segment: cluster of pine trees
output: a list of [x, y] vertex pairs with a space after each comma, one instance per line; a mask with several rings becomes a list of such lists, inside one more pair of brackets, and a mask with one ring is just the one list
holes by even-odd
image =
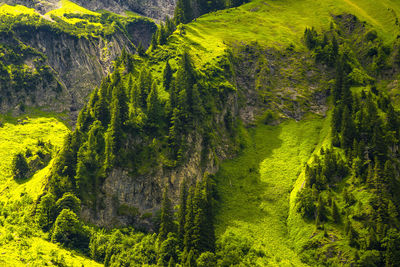
[[[380, 266], [393, 266], [399, 261], [400, 253], [399, 215], [400, 199], [396, 193], [400, 190], [399, 175], [400, 166], [398, 160], [400, 154], [398, 148], [400, 115], [395, 110], [389, 97], [383, 92], [378, 90], [375, 83], [368, 85], [367, 90], [352, 91], [351, 87], [354, 83], [350, 75], [354, 69], [354, 65], [346, 52], [340, 51], [336, 59], [336, 81], [332, 91], [333, 108], [331, 126], [332, 147], [326, 151], [320, 150], [320, 156], [316, 156], [311, 166], [307, 166], [305, 171], [306, 181], [304, 188], [298, 193], [297, 202], [297, 210], [306, 218], [315, 220], [317, 227], [321, 227], [326, 222], [331, 221], [336, 225], [344, 224], [344, 238], [349, 239], [349, 246], [356, 250], [354, 258], [359, 264], [373, 263]], [[317, 35], [313, 29], [307, 29], [305, 35], [306, 45], [313, 50], [317, 44], [313, 41]], [[359, 191], [364, 191], [368, 196], [368, 202], [362, 201], [356, 196]], [[380, 69], [376, 76], [371, 70], [370, 75], [379, 80], [379, 74], [385, 69]]]
[[[175, 223], [173, 207], [168, 195], [167, 189], [164, 190], [163, 198], [161, 208], [161, 219], [160, 228], [158, 236], [159, 248], [159, 253], [158, 266], [173, 266], [179, 262], [184, 266], [196, 266], [199, 258], [202, 266], [209, 266], [204, 261], [216, 258], [213, 254], [215, 249], [215, 238], [213, 222], [213, 191], [211, 178], [206, 174], [203, 181], [199, 182], [194, 186], [187, 187], [185, 179], [180, 187], [180, 197], [179, 210], [177, 214], [177, 223]], [[212, 265], [216, 262], [208, 262]]]
[[[183, 161], [187, 152], [185, 148], [187, 136], [195, 130], [206, 139], [212, 135], [213, 115], [216, 103], [226, 92], [216, 92], [203, 82], [204, 77], [195, 70], [189, 54], [184, 52], [179, 60], [177, 70], [173, 70], [167, 61], [161, 81], [154, 79], [150, 71], [145, 67], [139, 69], [134, 66], [134, 57], [123, 51], [121, 59], [117, 60], [114, 73], [104, 79], [100, 87], [94, 90], [87, 104], [82, 110], [79, 115], [76, 129], [66, 140], [63, 150], [58, 157], [50, 183], [51, 191], [59, 198], [63, 192], [73, 192], [80, 197], [85, 197], [89, 192], [93, 193], [100, 188], [103, 180], [109, 171], [115, 167], [126, 167], [138, 172], [144, 172], [150, 169], [142, 169], [150, 162], [155, 164], [160, 161], [167, 167], [175, 167]], [[125, 147], [132, 139], [141, 140], [135, 146]], [[159, 91], [168, 92], [168, 98], [160, 98]]]

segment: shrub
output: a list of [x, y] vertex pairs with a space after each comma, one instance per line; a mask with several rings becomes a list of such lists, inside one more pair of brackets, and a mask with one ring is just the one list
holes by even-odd
[[37, 221], [39, 227], [46, 231], [50, 230], [51, 227], [54, 221], [55, 213], [55, 198], [53, 194], [49, 193], [42, 197], [36, 211]]
[[87, 250], [89, 243], [89, 236], [87, 231], [83, 227], [76, 214], [72, 211], [68, 209], [63, 209], [57, 218], [54, 225], [54, 229], [51, 240], [54, 242], [58, 242], [69, 248], [74, 248], [82, 250]]
[[73, 193], [67, 192], [69, 193], [65, 193], [56, 203], [57, 211], [59, 213], [64, 209], [68, 209], [72, 211], [76, 214], [79, 214], [80, 212], [81, 206], [81, 202]]
[[29, 167], [25, 157], [23, 154], [24, 153], [18, 153], [14, 158], [12, 164], [12, 172], [15, 180], [21, 180], [25, 179], [29, 171]]

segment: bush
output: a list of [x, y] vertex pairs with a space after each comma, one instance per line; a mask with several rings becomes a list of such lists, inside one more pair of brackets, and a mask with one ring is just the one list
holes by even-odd
[[205, 252], [201, 254], [197, 260], [197, 266], [200, 267], [210, 267], [217, 266], [216, 263], [216, 258], [214, 254], [215, 253], [209, 252]]
[[68, 209], [79, 215], [81, 207], [81, 202], [73, 193], [67, 192], [69, 193], [65, 193], [56, 203], [57, 211], [59, 213], [64, 209]]
[[39, 227], [46, 231], [50, 230], [51, 227], [54, 221], [55, 213], [55, 198], [53, 194], [49, 193], [42, 197], [36, 211], [37, 221]]
[[300, 192], [298, 192], [296, 201], [298, 206], [297, 207], [297, 211], [300, 212], [303, 217], [310, 219], [314, 219], [316, 206], [315, 207], [314, 199], [312, 194], [312, 190], [310, 188], [306, 187], [307, 188], [303, 188]]
[[25, 157], [23, 154], [24, 153], [18, 153], [14, 158], [12, 164], [12, 171], [14, 179], [18, 180], [22, 180], [25, 179], [29, 171], [29, 167]]
[[54, 229], [51, 240], [54, 242], [58, 242], [69, 248], [74, 248], [79, 249], [84, 251], [88, 248], [89, 242], [89, 235], [87, 231], [83, 227], [76, 214], [72, 211], [68, 209], [63, 209], [57, 218], [54, 225]]

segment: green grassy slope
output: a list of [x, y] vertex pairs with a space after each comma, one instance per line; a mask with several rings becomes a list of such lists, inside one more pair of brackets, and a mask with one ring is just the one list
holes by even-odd
[[54, 117], [28, 117], [26, 118], [21, 118], [19, 123], [16, 122], [16, 118], [12, 118], [10, 122], [6, 122], [0, 129], [0, 246], [0, 266], [39, 266], [65, 264], [69, 266], [98, 266], [96, 262], [89, 260], [74, 252], [69, 251], [60, 247], [59, 245], [49, 242], [43, 234], [32, 226], [32, 209], [34, 202], [43, 191], [48, 173], [52, 162], [45, 168], [36, 172], [32, 177], [25, 181], [21, 182], [17, 182], [12, 178], [11, 169], [11, 163], [14, 155], [20, 152], [25, 152], [27, 148], [35, 151], [38, 140], [49, 141], [54, 145], [56, 150], [62, 146], [66, 134], [70, 131], [67, 126]]
[[278, 126], [272, 126], [260, 125], [253, 129], [249, 129], [246, 148], [237, 158], [222, 163], [220, 171], [216, 175], [218, 193], [220, 197], [216, 219], [216, 230], [218, 239], [231, 234], [249, 240], [253, 249], [264, 251], [266, 255], [257, 259], [257, 263], [262, 265], [267, 264], [302, 266], [301, 262], [294, 251], [288, 237], [286, 225], [286, 220], [289, 210], [289, 195], [293, 184], [301, 170], [304, 162], [308, 160], [310, 155], [314, 150], [319, 141], [321, 128], [324, 120], [315, 118], [298, 122], [292, 121], [287, 121]]
[[219, 11], [204, 15], [188, 25], [184, 25], [186, 34], [180, 36], [177, 32], [170, 41], [180, 47], [185, 43], [193, 53], [199, 55], [195, 58], [203, 64], [214, 58], [223, 52], [231, 42], [247, 42], [256, 41], [261, 44], [270, 47], [281, 48], [293, 44], [297, 47], [303, 47], [301, 40], [305, 27], [313, 26], [319, 29], [328, 27], [331, 20], [332, 15], [347, 13], [353, 14], [372, 25], [387, 42], [395, 40], [400, 28], [396, 23], [396, 17], [400, 15], [400, 2], [388, 0], [379, 1], [371, 0], [322, 0], [317, 2], [313, 0], [282, 0], [272, 1], [256, 0], [237, 8]]

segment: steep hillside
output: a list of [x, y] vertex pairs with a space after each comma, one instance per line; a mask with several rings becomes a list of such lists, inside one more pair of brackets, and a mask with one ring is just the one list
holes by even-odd
[[[2, 23], [0, 42], [3, 51], [1, 59], [2, 74], [1, 91], [1, 111], [5, 112], [12, 109], [17, 113], [23, 112], [24, 106], [36, 106], [59, 112], [69, 111], [73, 118], [87, 100], [88, 96], [95, 86], [99, 86], [101, 79], [112, 69], [112, 61], [124, 49], [131, 52], [135, 51], [137, 45], [141, 42], [145, 45], [149, 44], [152, 35], [156, 28], [155, 24], [148, 20], [135, 17], [125, 18], [108, 13], [95, 13], [78, 7], [67, 1], [63, 1], [61, 7], [43, 16], [39, 14], [33, 9], [26, 8], [22, 6], [12, 6], [4, 5], [0, 6], [0, 11]], [[19, 104], [19, 109], [13, 108]]]
[[[89, 11], [63, 0], [64, 5], [45, 14], [43, 21], [46, 26], [49, 18], [62, 26], [56, 33], [82, 37], [71, 47], [69, 40], [59, 45], [86, 51], [84, 56], [73, 60], [87, 62], [81, 72], [98, 65], [97, 42], [116, 42], [114, 55], [120, 54], [113, 64], [113, 69], [92, 92], [80, 113], [75, 127], [53, 160], [49, 155], [52, 147], [40, 142], [43, 161], [27, 188], [38, 188], [46, 180], [44, 190], [34, 199], [22, 199], [27, 210], [34, 215], [38, 237], [62, 244], [108, 266], [135, 265], [183, 266], [358, 265], [395, 266], [400, 246], [399, 222], [400, 200], [398, 196], [400, 171], [398, 93], [398, 79], [400, 71], [399, 14], [400, 6], [396, 1], [348, 0], [299, 1], [291, 0], [266, 1], [256, 0], [235, 8], [213, 12], [202, 16], [187, 24], [173, 24], [194, 18], [194, 10], [187, 9], [189, 1], [179, 1], [176, 18], [160, 25], [152, 38], [147, 34], [148, 51], [138, 48], [136, 53], [127, 29], [154, 24], [145, 20]], [[70, 81], [76, 81], [77, 73], [69, 72], [65, 61], [54, 52], [47, 58], [41, 56], [52, 44], [42, 45], [41, 26], [35, 28], [36, 39], [25, 29], [29, 23], [23, 22], [22, 32], [14, 31], [18, 39], [38, 48], [29, 53], [40, 62], [54, 62], [54, 73], [68, 73]], [[17, 185], [22, 173], [32, 175], [25, 168], [35, 166], [36, 147], [33, 151], [13, 157], [13, 180], [5, 186], [8, 196], [16, 199], [25, 188]], [[13, 215], [17, 214], [12, 204], [5, 204]], [[82, 86], [88, 91], [89, 80], [83, 79]], [[20, 7], [15, 12], [34, 12]], [[22, 45], [14, 49], [32, 51]], [[70, 10], [78, 10], [78, 14], [67, 14]], [[85, 95], [76, 89], [78, 97]]]

